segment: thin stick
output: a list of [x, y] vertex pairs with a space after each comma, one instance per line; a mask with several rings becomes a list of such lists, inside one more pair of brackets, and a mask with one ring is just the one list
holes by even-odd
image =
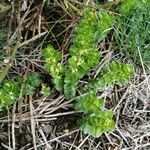
[[78, 147], [79, 150], [80, 148], [86, 141], [90, 136], [89, 134], [80, 144]]
[[[8, 122], [8, 143], [10, 148], [11, 146], [11, 134], [10, 129], [11, 125], [10, 127], [10, 122]], [[8, 120], [10, 120], [10, 114], [9, 116], [10, 112], [9, 114], [9, 108], [7, 106], [7, 112]]]
[[[79, 129], [72, 131], [69, 133], [64, 134], [60, 136], [54, 138], [46, 142], [49, 142], [47, 143], [53, 142], [59, 139], [74, 133], [80, 130], [77, 130]], [[37, 149], [38, 148], [46, 144], [45, 141], [44, 143], [37, 145]], [[27, 150], [32, 150], [34, 148], [30, 148]]]
[[16, 108], [16, 103], [14, 103], [13, 107], [13, 111], [12, 116], [13, 114], [12, 119], [12, 144], [13, 150], [15, 150], [15, 142], [16, 144], [15, 139], [15, 114], [16, 116], [15, 112]]
[[118, 103], [115, 108], [114, 111], [115, 112], [123, 101], [130, 90], [129, 91], [130, 87], [127, 88], [127, 89]]
[[52, 148], [50, 144], [48, 142], [46, 138], [44, 133], [40, 127], [39, 132], [41, 135], [46, 145], [48, 150], [52, 150]]
[[9, 61], [10, 61], [8, 65], [5, 67], [0, 75], [0, 84], [1, 84], [7, 75], [9, 71], [9, 69], [10, 69], [12, 65], [12, 61], [13, 61], [16, 55], [18, 49], [19, 43], [19, 41], [18, 41], [13, 50], [12, 55]]
[[28, 40], [22, 43], [20, 43], [18, 47], [20, 48], [21, 47], [30, 43], [31, 42], [36, 40], [45, 35], [48, 31], [44, 31], [46, 32], [43, 32], [39, 34]]
[[30, 118], [31, 116], [30, 120], [31, 124], [31, 129], [33, 141], [34, 150], [37, 150], [36, 146], [36, 142], [35, 129], [35, 123], [33, 114], [33, 110], [32, 99], [32, 95], [29, 96], [30, 112]]
[[14, 149], [8, 146], [3, 143], [1, 143], [2, 146], [8, 150], [14, 150]]

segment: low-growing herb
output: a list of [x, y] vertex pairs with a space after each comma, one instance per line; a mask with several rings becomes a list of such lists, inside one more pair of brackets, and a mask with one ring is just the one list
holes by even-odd
[[112, 118], [113, 117], [113, 113], [112, 111], [108, 111], [104, 110], [106, 111], [100, 111], [96, 113], [91, 113], [87, 115], [81, 120], [79, 120], [80, 129], [86, 134], [93, 135], [91, 136], [98, 138], [96, 137], [100, 137], [102, 133], [110, 131], [108, 132], [110, 132], [114, 130], [116, 124], [115, 123]]
[[95, 137], [99, 137], [103, 133], [107, 131], [113, 131], [115, 127], [115, 123], [112, 118], [113, 116], [113, 111], [107, 110], [104, 106], [104, 102], [103, 98], [98, 98], [97, 95], [98, 89], [103, 90], [107, 86], [111, 86], [114, 84], [118, 84], [120, 85], [129, 80], [133, 72], [133, 68], [129, 65], [115, 61], [110, 62], [99, 74], [98, 77], [83, 87], [81, 87], [81, 95], [75, 98], [78, 84], [80, 79], [84, 77], [88, 73], [90, 69], [96, 68], [100, 60], [101, 54], [98, 48], [98, 44], [105, 38], [107, 34], [111, 29], [115, 19], [114, 15], [104, 12], [94, 11], [87, 8], [84, 13], [84, 18], [80, 21], [79, 25], [75, 28], [73, 40], [72, 44], [69, 50], [70, 56], [66, 64], [62, 65], [61, 60], [61, 56], [52, 46], [48, 46], [47, 48], [43, 50], [43, 56], [45, 60], [45, 66], [44, 64], [45, 69], [53, 78], [56, 89], [61, 92], [65, 94], [66, 99], [69, 99], [73, 97], [76, 99], [74, 105], [75, 109], [84, 113], [84, 118], [79, 121], [80, 129], [86, 134], [91, 135]]
[[48, 86], [43, 84], [42, 86], [41, 93], [42, 94], [45, 96], [49, 96], [51, 94], [50, 87], [48, 87]]
[[97, 97], [95, 92], [91, 92], [84, 94], [85, 95], [78, 97], [80, 98], [76, 98], [75, 109], [79, 111], [81, 111], [85, 113], [91, 113], [100, 112], [98, 111], [104, 107], [104, 100], [101, 98], [97, 98]]
[[112, 15], [108, 15], [107, 13], [103, 12], [94, 12], [87, 9], [84, 13], [84, 19], [81, 20], [78, 27], [75, 30], [74, 41], [70, 48], [70, 52], [71, 58], [69, 58], [67, 66], [67, 69], [65, 73], [64, 86], [64, 91], [66, 98], [70, 98], [75, 96], [76, 92], [76, 87], [80, 79], [86, 75], [91, 68], [95, 68], [98, 64], [100, 59], [101, 54], [97, 47], [99, 42], [105, 38], [112, 25], [114, 20], [114, 16]]
[[103, 69], [99, 75], [93, 80], [88, 84], [86, 85], [85, 86], [83, 89], [84, 92], [91, 91], [95, 91], [95, 92], [99, 90], [101, 90], [106, 87], [111, 86], [114, 84], [122, 85], [123, 84], [127, 82], [133, 74], [133, 69], [131, 65], [122, 63], [115, 61], [113, 61], [109, 63], [107, 67], [103, 68]]
[[61, 54], [60, 54], [56, 51], [52, 45], [48, 45], [47, 48], [46, 47], [43, 51], [43, 56], [45, 60], [46, 63], [45, 63], [44, 67], [47, 72], [53, 77], [53, 81], [55, 85], [55, 87], [58, 91], [62, 92], [63, 90], [63, 74], [64, 68], [62, 64], [60, 63], [62, 56], [61, 58]]
[[20, 91], [20, 83], [16, 81], [12, 80], [7, 80], [7, 82], [6, 80], [0, 88], [0, 108], [2, 108], [6, 106], [8, 106], [12, 104], [18, 99]]
[[10, 80], [5, 80], [0, 87], [0, 109], [1, 109], [12, 104], [19, 99], [20, 94], [22, 85], [25, 85], [22, 87], [24, 87], [22, 91], [22, 95], [26, 95], [33, 94], [38, 86], [42, 83], [42, 81], [40, 75], [36, 73], [32, 73], [28, 75], [26, 80], [23, 84], [23, 78], [17, 77], [13, 80], [14, 79]]
[[25, 81], [23, 91], [23, 95], [26, 95], [33, 94], [38, 86], [42, 83], [42, 80], [39, 74], [37, 73], [30, 73], [32, 74], [28, 75], [26, 80]]

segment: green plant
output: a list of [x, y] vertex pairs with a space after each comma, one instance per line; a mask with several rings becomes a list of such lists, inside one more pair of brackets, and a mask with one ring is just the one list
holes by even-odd
[[62, 64], [60, 63], [61, 59], [62, 59], [61, 54], [60, 54], [54, 49], [52, 45], [48, 45], [47, 48], [46, 47], [43, 51], [43, 56], [45, 60], [46, 63], [45, 63], [44, 67], [47, 72], [52, 76], [54, 80], [53, 79], [55, 86], [55, 87], [58, 91], [62, 92], [63, 90], [63, 74], [64, 68]]
[[8, 106], [14, 103], [18, 98], [20, 91], [20, 86], [19, 82], [17, 82], [13, 80], [7, 80], [7, 82], [6, 80], [0, 88], [0, 109], [1, 109], [6, 106]]
[[92, 135], [92, 136], [97, 138], [101, 136], [102, 133], [107, 132], [112, 132], [114, 129], [116, 124], [115, 123], [112, 118], [113, 116], [113, 112], [111, 111], [106, 111], [106, 110], [104, 111], [102, 110], [96, 113], [93, 113], [86, 115], [83, 119], [79, 121], [80, 129], [86, 134]]
[[61, 92], [64, 91], [66, 98], [70, 98], [75, 96], [76, 92], [76, 87], [78, 84], [80, 79], [86, 75], [91, 68], [95, 68], [98, 64], [100, 59], [100, 55], [101, 55], [97, 47], [98, 43], [105, 38], [107, 34], [111, 27], [114, 20], [114, 16], [112, 15], [108, 15], [107, 13], [103, 12], [97, 12], [97, 13], [88, 9], [86, 9], [84, 13], [84, 18], [80, 21], [79, 25], [75, 30], [74, 40], [69, 50], [71, 56], [68, 61], [68, 63], [64, 66], [60, 63], [61, 59], [61, 55], [50, 45], [46, 48], [43, 51], [43, 56], [46, 62], [44, 66], [47, 72], [49, 72], [52, 77], [53, 77], [55, 86], [57, 90]]
[[137, 0], [131, 0], [133, 1], [129, 0], [124, 0], [122, 5], [120, 6], [119, 11], [120, 13], [124, 15], [128, 15], [130, 13], [134, 6], [137, 2]]
[[37, 73], [30, 73], [32, 74], [28, 75], [24, 83], [24, 86], [22, 92], [23, 90], [23, 95], [28, 95], [33, 94], [36, 89], [42, 82], [42, 80], [39, 74]]
[[41, 94], [43, 94], [45, 96], [49, 96], [51, 94], [50, 89], [51, 88], [45, 85], [42, 85]]
[[96, 93], [94, 92], [89, 92], [83, 95], [78, 98], [76, 98], [75, 109], [79, 111], [81, 111], [85, 113], [90, 113], [99, 112], [100, 108], [103, 108], [104, 106], [104, 102], [102, 98], [97, 98]]
[[[119, 10], [122, 15], [122, 17], [118, 17], [116, 21], [114, 29], [115, 29], [115, 33], [114, 36], [115, 42], [118, 47], [119, 50], [124, 54], [125, 54], [133, 60], [134, 64], [135, 64], [138, 66], [141, 64], [140, 59], [139, 53], [140, 53], [142, 57], [142, 61], [143, 61], [145, 66], [149, 67], [150, 63], [150, 58], [149, 60], [150, 54], [149, 48], [150, 46], [150, 35], [149, 37], [150, 29], [150, 11], [149, 13], [150, 1], [148, 0], [142, 0], [144, 1], [137, 0], [135, 1], [125, 0], [122, 6]], [[129, 4], [132, 3], [132, 5]], [[127, 7], [128, 9], [125, 8]]]
[[86, 114], [84, 118], [79, 121], [80, 127], [80, 128], [85, 134], [87, 133], [95, 137], [98, 137], [103, 133], [107, 131], [111, 131], [115, 128], [115, 124], [113, 120], [112, 119], [113, 114], [112, 111], [108, 110], [104, 107], [104, 100], [101, 98], [97, 98], [96, 94], [99, 90], [103, 90], [106, 87], [112, 86], [113, 84], [117, 84], [121, 85], [128, 81], [132, 74], [133, 74], [133, 71], [132, 66], [114, 61], [104, 68], [99, 76], [84, 87], [83, 86], [82, 92], [85, 93], [81, 97], [76, 99], [75, 108], [76, 110], [80, 110]]
[[125, 83], [129, 80], [133, 73], [133, 69], [131, 65], [126, 64], [115, 61], [113, 61], [109, 63], [108, 66], [105, 67], [97, 77], [88, 84], [86, 85], [85, 86], [83, 89], [84, 92], [89, 91], [93, 91], [97, 92], [98, 90], [102, 90], [104, 87], [113, 86], [111, 85], [116, 84], [121, 85]]
[[[96, 68], [99, 62], [101, 54], [98, 48], [98, 43], [104, 39], [111, 28], [113, 24], [115, 19], [114, 15], [109, 14], [105, 12], [99, 12], [91, 11], [90, 9], [86, 9], [84, 13], [84, 17], [76, 28], [74, 34], [73, 43], [70, 47], [69, 51], [70, 53], [70, 57], [67, 62], [64, 66], [61, 62], [61, 55], [53, 47], [49, 45], [48, 47], [43, 50], [43, 56], [45, 60], [45, 66], [44, 64], [45, 69], [53, 78], [56, 89], [60, 92], [64, 92], [66, 99], [69, 99], [76, 96], [77, 87], [79, 80], [85, 76], [91, 68]], [[95, 137], [99, 137], [102, 133], [108, 131], [112, 131], [115, 127], [115, 123], [112, 118], [113, 116], [113, 112], [104, 108], [104, 100], [101, 98], [97, 98], [96, 94], [98, 89], [103, 90], [107, 86], [111, 86], [114, 84], [118, 84], [120, 85], [129, 80], [133, 72], [132, 66], [122, 63], [116, 61], [112, 61], [109, 65], [104, 68], [97, 78], [93, 80], [88, 84], [81, 88], [81, 96], [76, 97], [75, 104], [74, 106], [76, 110], [83, 112], [86, 116], [81, 120], [79, 121], [80, 129], [85, 133], [87, 133]]]
[[108, 29], [110, 29], [112, 25], [114, 20], [114, 16], [112, 15], [108, 15], [107, 13], [103, 12], [98, 12], [98, 13], [87, 10], [86, 10], [84, 14], [84, 19], [81, 20], [79, 25], [75, 30], [75, 34], [74, 41], [70, 48], [70, 54], [71, 56], [68, 61], [67, 68], [66, 73], [65, 71], [64, 86], [64, 91], [65, 95], [67, 98], [74, 97], [76, 93], [76, 87], [80, 79], [86, 75], [91, 68], [95, 68], [98, 64], [100, 59], [100, 55], [101, 55], [97, 47], [98, 43], [105, 38], [108, 32]]
[[[23, 82], [23, 79], [19, 77], [14, 80], [5, 80], [1, 86], [0, 87], [0, 109], [1, 109], [12, 104], [19, 99], [20, 94], [21, 90], [21, 86]], [[42, 82], [41, 78], [40, 78], [39, 74], [36, 73], [32, 73], [28, 75], [23, 87], [22, 94], [25, 95], [33, 94], [36, 89]]]

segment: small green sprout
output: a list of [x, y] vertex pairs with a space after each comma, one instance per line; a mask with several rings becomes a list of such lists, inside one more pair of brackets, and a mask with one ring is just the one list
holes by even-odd
[[49, 96], [51, 94], [50, 87], [49, 87], [44, 84], [42, 84], [41, 94], [43, 94], [45, 96]]

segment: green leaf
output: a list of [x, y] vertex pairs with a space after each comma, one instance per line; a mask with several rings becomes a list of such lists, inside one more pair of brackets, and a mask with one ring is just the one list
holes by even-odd
[[60, 92], [64, 91], [63, 90], [64, 81], [63, 80], [59, 75], [57, 78], [56, 76], [53, 80], [53, 81], [55, 85], [56, 90], [58, 90]]
[[28, 75], [26, 80], [24, 84], [23, 94], [26, 95], [33, 94], [35, 91], [38, 86], [39, 88], [39, 86], [42, 82], [42, 80], [39, 74], [37, 73], [32, 73]]
[[111, 111], [101, 111], [97, 113], [94, 113], [87, 115], [81, 120], [79, 121], [80, 129], [80, 130], [84, 132], [84, 134], [88, 134], [91, 135], [96, 138], [100, 137], [104, 132], [109, 132], [107, 131], [112, 132], [115, 128], [115, 123], [112, 119], [113, 115], [113, 112]]
[[64, 91], [63, 90], [63, 86], [64, 67], [60, 62], [62, 58], [62, 56], [54, 49], [52, 45], [48, 45], [47, 48], [46, 47], [43, 51], [43, 56], [46, 62], [44, 65], [45, 70], [53, 77], [54, 85], [55, 83], [55, 88], [60, 92]]
[[[19, 99], [20, 94], [21, 90], [21, 86], [23, 82], [23, 79], [20, 77], [16, 77], [16, 79], [14, 80], [5, 80], [2, 86], [0, 86], [0, 109], [2, 109], [4, 107], [8, 106], [12, 104], [17, 100]], [[42, 81], [39, 74], [35, 73], [31, 73], [33, 74], [28, 75], [26, 80], [24, 84], [24, 87], [22, 93], [23, 91], [23, 95], [33, 94], [38, 86], [42, 83]]]
[[116, 61], [111, 62], [108, 66], [108, 67], [103, 70], [102, 75], [103, 77], [102, 78], [106, 83], [108, 85], [112, 85], [113, 83], [121, 85], [122, 84], [128, 81], [129, 81], [130, 77], [133, 75], [133, 68], [128, 64], [120, 63]]
[[98, 28], [97, 32], [95, 36], [96, 39], [98, 39], [98, 43], [99, 42], [105, 38], [107, 34], [113, 26], [113, 24], [115, 20], [115, 16], [111, 14], [109, 14], [105, 12], [101, 12], [97, 15], [99, 15], [100, 21], [98, 23]]
[[76, 89], [77, 83], [78, 83], [76, 78], [71, 74], [69, 75], [68, 73], [68, 77], [67, 75], [64, 81], [64, 92], [66, 99], [69, 99], [75, 96], [76, 94]]
[[4, 80], [4, 84], [0, 87], [0, 106], [1, 108], [7, 106], [11, 105], [12, 104], [19, 98], [20, 90], [20, 86], [21, 86], [19, 82], [12, 80], [6, 80], [5, 82]]
[[125, 16], [129, 14], [134, 7], [134, 5], [135, 5], [137, 0], [124, 0], [122, 5], [120, 6], [119, 10], [121, 14], [125, 15]]
[[61, 55], [56, 51], [52, 45], [48, 45], [43, 51], [43, 56], [46, 62], [53, 63], [51, 64], [59, 62], [61, 59]]
[[41, 90], [41, 94], [43, 94], [45, 96], [49, 96], [51, 94], [50, 87], [48, 87], [44, 85], [43, 85]]
[[97, 98], [96, 94], [93, 92], [92, 93], [88, 93], [81, 95], [83, 96], [78, 96], [80, 97], [76, 99], [75, 105], [74, 105], [76, 110], [85, 112], [86, 113], [91, 113], [98, 112], [103, 108], [104, 104], [104, 100], [100, 98]]
[[121, 63], [116, 61], [112, 61], [112, 62], [108, 64], [108, 66], [104, 68], [99, 76], [88, 84], [83, 88], [83, 91], [97, 91], [98, 89], [102, 90], [105, 86], [113, 86], [111, 85], [115, 84], [121, 85], [125, 83], [130, 79], [133, 74], [133, 70], [132, 66], [131, 66], [128, 64]]

